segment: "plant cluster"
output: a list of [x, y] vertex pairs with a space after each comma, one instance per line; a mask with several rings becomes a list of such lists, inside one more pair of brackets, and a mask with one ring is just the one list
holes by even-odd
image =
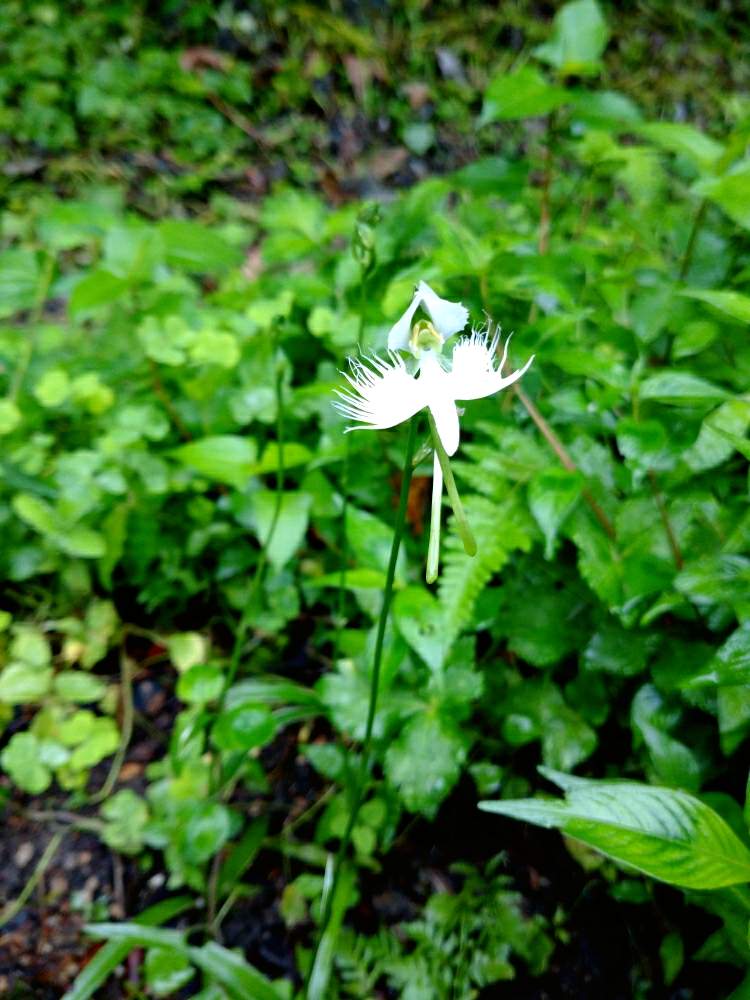
[[[501, 851], [513, 825], [498, 819], [496, 849], [478, 861], [468, 849], [439, 884], [414, 884], [407, 907], [362, 932], [370, 880], [383, 877], [415, 824], [431, 824], [460, 801], [467, 832], [485, 810], [561, 830], [573, 840], [569, 865], [597, 866], [614, 897], [632, 892], [634, 870], [679, 887], [712, 915], [710, 938], [689, 957], [677, 922], [664, 930], [662, 980], [675, 983], [687, 958], [748, 968], [750, 852], [744, 752], [750, 732], [750, 514], [747, 507], [750, 411], [748, 255], [750, 220], [750, 103], [739, 94], [725, 98], [725, 134], [649, 119], [631, 97], [598, 84], [610, 31], [596, 0], [574, 0], [560, 9], [547, 39], [486, 86], [478, 129], [501, 140], [503, 150], [410, 188], [388, 203], [331, 205], [311, 191], [280, 185], [257, 208], [215, 196], [211, 226], [180, 213], [155, 221], [130, 207], [120, 186], [97, 183], [64, 200], [45, 192], [4, 212], [0, 258], [0, 574], [4, 582], [0, 623], [0, 759], [6, 808], [24, 810], [27, 796], [56, 795], [135, 870], [163, 869], [165, 893], [144, 911], [88, 928], [102, 944], [65, 997], [90, 998], [134, 949], [144, 949], [136, 995], [169, 997], [184, 988], [205, 1000], [398, 996], [470, 1000], [494, 982], [543, 973], [566, 937], [565, 914], [534, 912], [510, 882]], [[426, 420], [400, 428], [344, 435], [346, 420], [333, 406], [345, 355], [382, 350], [420, 281], [514, 334], [509, 351], [513, 370], [535, 355], [522, 380], [467, 404], [448, 471], [460, 502], [444, 531], [437, 585], [425, 582], [433, 438]], [[220, 942], [234, 910], [253, 904], [270, 857], [285, 873], [277, 909], [297, 952], [292, 975]], [[175, 703], [161, 749], [138, 782], [122, 778], [129, 747], [145, 720], [133, 695], [140, 678], [157, 670]], [[293, 808], [278, 796], [271, 759], [286, 744], [313, 790]], [[89, 108], [104, 130], [115, 87], [90, 74]], [[146, 100], [110, 114], [140, 135]], [[564, 800], [541, 798], [537, 766], [567, 794]], [[223, 133], [197, 121], [196, 133], [225, 151]], [[391, 544], [399, 492], [402, 547]]]

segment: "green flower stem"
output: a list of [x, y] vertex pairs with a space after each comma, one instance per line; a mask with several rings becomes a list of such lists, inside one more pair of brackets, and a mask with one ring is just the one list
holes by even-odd
[[446, 488], [456, 521], [456, 526], [466, 553], [471, 556], [475, 555], [477, 551], [476, 542], [469, 526], [463, 506], [461, 502], [450, 465], [449, 458], [442, 444], [432, 414], [428, 411], [428, 416], [435, 452], [438, 458], [444, 479]]
[[[377, 706], [385, 632], [393, 593], [397, 561], [406, 522], [409, 491], [413, 468], [412, 461], [415, 449], [417, 420], [412, 418], [409, 427], [402, 477], [400, 496], [375, 642], [368, 709], [364, 735], [361, 746], [359, 772], [356, 781], [354, 795], [346, 827], [335, 857], [332, 876], [324, 892], [323, 909], [317, 943], [307, 982], [306, 994], [309, 1000], [324, 995], [318, 990], [325, 987], [327, 973], [323, 967], [330, 957], [331, 952], [330, 941], [326, 939], [326, 932], [330, 925], [342, 866], [350, 845], [353, 832], [360, 809], [365, 797], [370, 769], [370, 752]], [[314, 993], [310, 988], [313, 982], [316, 986]]]
[[437, 579], [439, 563], [442, 504], [443, 479], [442, 468], [435, 452], [433, 462], [433, 472], [430, 529], [426, 573], [426, 583], [433, 583]]

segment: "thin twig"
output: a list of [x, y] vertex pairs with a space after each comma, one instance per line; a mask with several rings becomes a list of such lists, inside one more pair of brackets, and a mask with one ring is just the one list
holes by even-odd
[[[561, 464], [571, 472], [577, 472], [578, 468], [560, 440], [554, 433], [548, 423], [534, 404], [520, 387], [516, 384], [513, 388], [516, 395], [541, 433], [560, 460]], [[614, 540], [616, 536], [615, 528], [607, 515], [596, 500], [588, 488], [584, 486], [581, 495], [610, 539]]]
[[673, 529], [667, 508], [662, 494], [659, 488], [656, 476], [653, 470], [648, 470], [648, 477], [656, 505], [660, 515], [676, 568], [679, 572], [683, 569], [684, 563], [683, 557], [675, 534]]
[[134, 725], [134, 705], [132, 691], [132, 682], [130, 661], [123, 647], [121, 647], [120, 654], [121, 699], [122, 707], [121, 732], [120, 741], [106, 778], [100, 790], [91, 799], [91, 803], [98, 803], [109, 797], [119, 777], [132, 736]]
[[0, 926], [4, 926], [18, 914], [32, 894], [41, 880], [45, 872], [53, 860], [56, 853], [65, 834], [65, 831], [58, 831], [53, 835], [38, 862], [33, 872], [18, 897], [4, 906], [0, 913]]

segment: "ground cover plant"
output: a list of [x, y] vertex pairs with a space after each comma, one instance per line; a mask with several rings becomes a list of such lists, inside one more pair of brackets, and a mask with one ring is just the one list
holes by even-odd
[[[16, 12], [15, 65], [3, 78], [9, 157], [0, 256], [0, 574], [0, 780], [5, 898], [0, 913], [0, 985], [10, 996], [266, 998], [747, 997], [750, 845], [746, 751], [750, 730], [748, 584], [750, 580], [748, 267], [750, 102], [734, 65], [725, 73], [736, 89], [699, 95], [696, 123], [675, 119], [622, 73], [628, 20], [590, 0], [546, 10], [477, 11], [496, 36], [524, 28], [493, 60], [473, 49], [462, 63], [446, 44], [459, 10], [447, 3], [434, 23], [408, 4], [377, 44], [405, 46], [399, 30], [441, 42], [436, 64], [410, 54], [409, 73], [433, 67], [405, 102], [363, 26], [334, 7], [317, 21], [304, 5], [170, 9], [164, 46], [143, 9], [79, 10], [100, 33], [85, 39], [54, 4]], [[347, 46], [348, 112], [374, 130], [381, 101], [391, 101], [380, 167], [362, 149], [332, 170], [314, 137], [330, 127], [340, 44]], [[430, 373], [458, 375], [457, 337], [486, 327], [468, 346], [484, 359], [468, 391], [418, 396]], [[374, 415], [367, 389], [388, 367], [400, 381]], [[337, 411], [347, 359], [354, 357], [355, 397]], [[726, 17], [704, 11], [702, 29], [726, 40]], [[459, 403], [460, 442], [446, 433], [446, 406]], [[204, 46], [209, 22], [232, 44]], [[364, 412], [375, 429], [344, 433]], [[249, 141], [263, 170], [241, 161]], [[60, 88], [72, 58], [71, 90]]]

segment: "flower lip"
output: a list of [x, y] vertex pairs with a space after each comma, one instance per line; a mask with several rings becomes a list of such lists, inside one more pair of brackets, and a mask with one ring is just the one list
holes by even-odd
[[422, 306], [428, 314], [436, 331], [444, 340], [463, 329], [468, 321], [468, 310], [460, 303], [441, 298], [425, 281], [420, 281], [415, 290], [411, 303], [396, 323], [392, 326], [388, 336], [388, 350], [410, 350], [411, 326], [412, 320], [418, 308]]

